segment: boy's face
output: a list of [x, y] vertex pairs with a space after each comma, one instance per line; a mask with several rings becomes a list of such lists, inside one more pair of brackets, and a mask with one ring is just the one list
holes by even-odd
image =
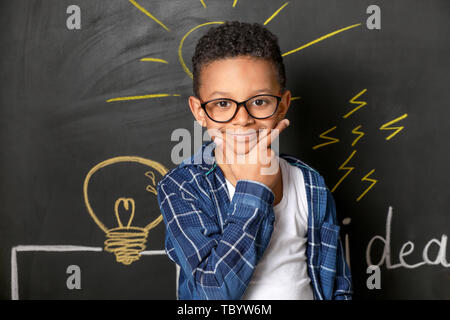
[[[215, 132], [220, 132], [222, 138], [226, 145], [237, 154], [247, 153], [258, 142], [259, 129], [273, 129], [284, 117], [289, 107], [291, 95], [289, 89], [281, 93], [275, 66], [270, 62], [261, 58], [242, 56], [213, 61], [202, 68], [200, 78], [199, 99], [193, 96], [189, 96], [189, 104], [192, 112], [197, 121], [204, 127], [206, 127], [213, 140], [218, 139]], [[244, 106], [240, 105], [234, 118], [224, 123], [219, 123], [210, 119], [201, 107], [201, 103], [220, 98], [228, 98], [240, 102], [261, 94], [275, 95], [282, 98], [276, 111], [273, 115], [265, 119], [256, 119], [249, 115]], [[255, 133], [249, 136], [235, 135], [232, 133]]]

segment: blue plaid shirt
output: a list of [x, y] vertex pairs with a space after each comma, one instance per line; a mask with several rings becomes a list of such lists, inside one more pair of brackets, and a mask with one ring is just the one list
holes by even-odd
[[[179, 299], [240, 299], [245, 291], [255, 268], [269, 243], [275, 218], [273, 209], [274, 193], [265, 185], [253, 180], [238, 180], [231, 202], [223, 173], [216, 163], [213, 151], [216, 144], [212, 141], [204, 143], [194, 155], [186, 159], [177, 167], [169, 171], [159, 182], [157, 188], [157, 198], [166, 226], [165, 249], [169, 258], [180, 266], [178, 295]], [[336, 216], [335, 202], [321, 175], [315, 170], [301, 161], [286, 154], [281, 153], [278, 155], [303, 171], [308, 203], [308, 224], [307, 267], [315, 299], [352, 299], [352, 283], [350, 270], [344, 258], [344, 253], [339, 234], [340, 229]]]

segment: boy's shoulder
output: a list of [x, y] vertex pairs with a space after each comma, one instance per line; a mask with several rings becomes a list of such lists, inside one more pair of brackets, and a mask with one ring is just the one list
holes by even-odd
[[174, 184], [180, 187], [186, 184], [195, 183], [196, 178], [199, 174], [203, 174], [205, 170], [198, 166], [194, 165], [188, 165], [180, 164], [174, 168], [173, 168], [166, 172], [166, 174], [162, 177], [158, 183], [158, 188], [162, 184]]
[[319, 172], [314, 168], [305, 162], [294, 156], [290, 154], [284, 153], [280, 153], [279, 156], [280, 157], [286, 160], [289, 164], [305, 169], [305, 170], [314, 172], [315, 174], [319, 174]]
[[313, 167], [305, 162], [294, 156], [286, 153], [281, 153], [280, 152], [279, 157], [284, 159], [291, 165], [298, 167], [302, 172], [304, 176], [305, 180], [311, 181], [310, 180], [312, 179], [311, 183], [313, 183], [322, 187], [325, 187], [324, 183], [324, 179], [318, 170], [317, 170]]
[[184, 159], [179, 165], [169, 170], [162, 178], [158, 183], [158, 185], [165, 183], [170, 181], [176, 184], [196, 183], [196, 177], [199, 175], [204, 175], [208, 173], [215, 165], [214, 158], [211, 147], [211, 142], [205, 142], [202, 146], [196, 153], [189, 157]]

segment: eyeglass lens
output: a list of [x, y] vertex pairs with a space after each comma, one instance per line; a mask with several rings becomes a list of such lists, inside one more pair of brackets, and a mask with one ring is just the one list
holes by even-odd
[[[267, 96], [261, 95], [253, 98], [247, 101], [245, 105], [247, 109], [251, 116], [255, 118], [265, 118], [271, 116], [275, 111], [277, 107], [278, 101], [276, 97], [272, 96]], [[205, 105], [205, 109], [208, 114], [213, 120], [220, 121], [224, 121], [231, 120], [236, 111], [237, 103], [231, 100], [227, 99], [220, 99], [209, 102]]]

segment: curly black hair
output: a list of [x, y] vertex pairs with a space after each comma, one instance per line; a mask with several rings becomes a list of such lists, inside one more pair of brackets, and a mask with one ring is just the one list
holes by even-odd
[[192, 58], [193, 72], [193, 90], [196, 97], [199, 97], [199, 84], [200, 72], [203, 66], [210, 62], [217, 60], [231, 57], [244, 56], [260, 57], [272, 62], [277, 70], [279, 83], [283, 92], [285, 90], [286, 82], [285, 68], [278, 43], [277, 37], [261, 24], [255, 23], [254, 24], [236, 21], [227, 21], [219, 26], [210, 28], [207, 33], [200, 38], [196, 46], [194, 54]]

